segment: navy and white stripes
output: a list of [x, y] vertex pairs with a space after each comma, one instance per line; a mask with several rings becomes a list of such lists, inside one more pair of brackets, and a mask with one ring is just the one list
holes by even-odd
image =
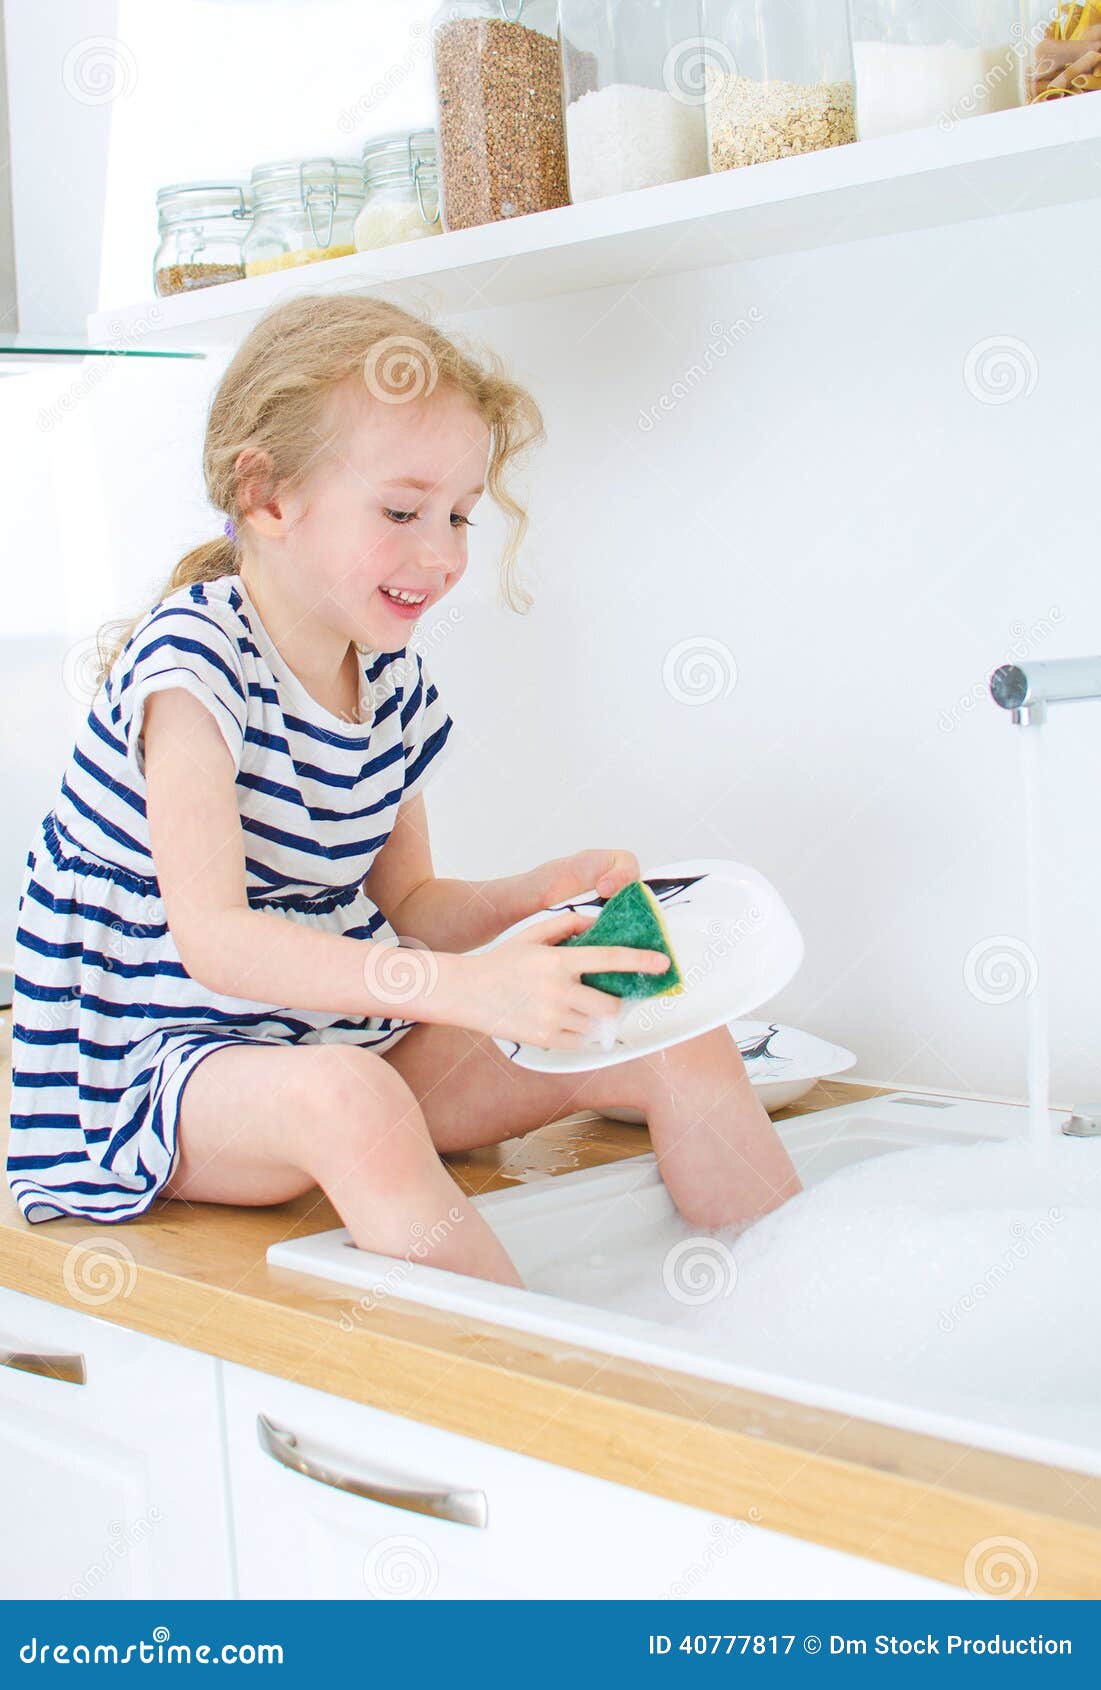
[[168, 929], [146, 825], [142, 730], [145, 701], [155, 691], [182, 686], [210, 711], [233, 759], [244, 844], [248, 903], [347, 937], [394, 939], [394, 929], [361, 889], [363, 880], [392, 830], [399, 804], [421, 791], [439, 767], [453, 724], [418, 653], [363, 653], [363, 693], [371, 700], [370, 721], [346, 723], [316, 704], [279, 655], [237, 576], [178, 590], [144, 617], [91, 705], [53, 805], [30, 845], [20, 898], [13, 1011], [13, 1092], [7, 1177], [24, 1215], [33, 1222], [70, 1214], [111, 1223], [144, 1212], [168, 1177], [174, 1155], [180, 1095], [197, 1062], [228, 1043], [347, 1041], [379, 1049], [395, 1042], [413, 1023], [396, 1018], [359, 1020], [212, 994], [187, 976]]

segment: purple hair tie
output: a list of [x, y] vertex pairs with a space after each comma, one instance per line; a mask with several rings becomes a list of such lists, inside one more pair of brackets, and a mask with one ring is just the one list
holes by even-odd
[[224, 533], [232, 543], [236, 543], [236, 530], [232, 519], [227, 518], [224, 527]]

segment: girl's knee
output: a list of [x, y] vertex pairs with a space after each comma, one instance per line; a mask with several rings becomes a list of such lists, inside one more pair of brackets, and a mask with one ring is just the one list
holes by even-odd
[[307, 1052], [299, 1078], [299, 1096], [306, 1110], [329, 1119], [335, 1116], [344, 1119], [399, 1117], [403, 1113], [418, 1107], [413, 1093], [403, 1078], [377, 1054], [356, 1046], [329, 1045], [316, 1047]]
[[418, 1102], [406, 1082], [376, 1054], [353, 1047], [320, 1047], [304, 1078], [310, 1127], [309, 1162], [321, 1181], [370, 1162], [377, 1172], [380, 1159], [375, 1153], [383, 1151], [385, 1165], [405, 1178], [411, 1163], [420, 1164], [431, 1144]]

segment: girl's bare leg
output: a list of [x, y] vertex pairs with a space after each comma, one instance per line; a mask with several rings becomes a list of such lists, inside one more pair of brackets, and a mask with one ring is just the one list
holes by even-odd
[[164, 1195], [196, 1202], [267, 1204], [284, 1202], [320, 1184], [359, 1247], [513, 1285], [522, 1283], [506, 1251], [442, 1164], [417, 1101], [398, 1072], [378, 1054], [350, 1045], [270, 1048], [244, 1044], [212, 1051], [192, 1072], [182, 1094], [177, 1155]]
[[754, 1094], [739, 1049], [725, 1026], [650, 1056], [578, 1074], [550, 1075], [523, 1069], [508, 1060], [492, 1039], [460, 1028], [420, 1023], [380, 1057], [400, 1072], [418, 1100], [434, 1143], [443, 1154], [496, 1143], [584, 1109], [633, 1105], [644, 1113], [663, 1177], [681, 1214], [692, 1224], [713, 1228], [750, 1221], [778, 1206], [801, 1188], [793, 1165], [764, 1108]]

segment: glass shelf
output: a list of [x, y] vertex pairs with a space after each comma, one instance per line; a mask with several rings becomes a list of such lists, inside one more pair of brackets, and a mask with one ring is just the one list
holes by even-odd
[[78, 363], [88, 357], [175, 360], [203, 359], [207, 356], [205, 352], [157, 347], [97, 345], [79, 341], [79, 337], [55, 337], [24, 334], [0, 334], [0, 373], [16, 373], [36, 365]]

